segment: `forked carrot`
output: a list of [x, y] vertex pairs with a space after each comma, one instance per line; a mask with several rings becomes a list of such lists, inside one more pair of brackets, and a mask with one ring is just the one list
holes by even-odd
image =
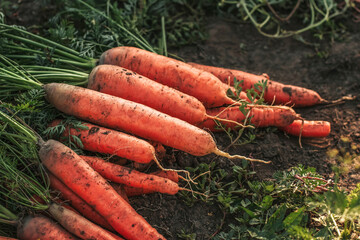
[[303, 121], [299, 120], [295, 120], [293, 123], [287, 126], [279, 128], [283, 131], [289, 134], [294, 136], [298, 136], [305, 137], [312, 137], [316, 138], [327, 137], [330, 133], [331, 129], [331, 125], [330, 122], [326, 121], [311, 121], [305, 120]]
[[[150, 143], [146, 141], [122, 132], [106, 128], [96, 125], [84, 122], [81, 124], [85, 126], [89, 129], [76, 129], [67, 125], [62, 137], [68, 139], [69, 135], [74, 135], [80, 138], [84, 149], [89, 151], [114, 155], [125, 158], [141, 163], [147, 163], [151, 162], [156, 154], [155, 149]], [[60, 124], [62, 120], [55, 120], [49, 125], [52, 127]]]
[[173, 195], [177, 193], [181, 189], [178, 184], [166, 178], [161, 177], [154, 175], [144, 173], [119, 165], [108, 162], [102, 159], [97, 157], [87, 156], [79, 156], [83, 159], [96, 171], [102, 176], [110, 181], [134, 187], [146, 189], [152, 191], [164, 193]]
[[[244, 109], [249, 111], [246, 115], [236, 106], [232, 107], [227, 107], [208, 109], [207, 111], [209, 115], [217, 116], [221, 119], [230, 119], [239, 122], [243, 123], [247, 118], [251, 118], [251, 123], [257, 127], [264, 127], [273, 126], [280, 127], [287, 126], [299, 117], [293, 109], [289, 107], [283, 106], [275, 106], [257, 105], [253, 106], [249, 105]], [[216, 126], [218, 126], [216, 122], [212, 120], [207, 120], [201, 124], [201, 128], [207, 129], [211, 131], [222, 131]], [[237, 125], [230, 123], [219, 121], [221, 123], [227, 128], [236, 129]]]
[[47, 100], [60, 111], [97, 124], [115, 129], [120, 129], [144, 138], [157, 141], [163, 144], [186, 152], [196, 156], [202, 156], [213, 153], [217, 155], [226, 157], [230, 159], [244, 159], [254, 161], [264, 162], [266, 161], [252, 159], [237, 155], [233, 156], [218, 149], [215, 142], [209, 133], [181, 120], [162, 113], [146, 106], [117, 97], [84, 88], [64, 84], [53, 83], [44, 85]]
[[227, 86], [221, 83], [219, 79], [210, 73], [196, 68], [177, 60], [140, 49], [139, 48], [122, 46], [124, 47], [118, 47], [108, 50], [101, 55], [99, 62], [99, 64], [108, 64], [120, 66], [124, 68], [129, 69], [135, 72], [160, 83], [176, 89], [180, 91], [196, 98], [200, 101], [207, 107], [215, 107], [234, 103], [234, 101], [226, 95]]
[[90, 89], [115, 96], [145, 105], [161, 112], [185, 121], [191, 124], [196, 125], [207, 119], [217, 119], [216, 117], [207, 115], [204, 105], [196, 98], [179, 91], [175, 89], [159, 83], [125, 68], [113, 65], [99, 65], [93, 69], [89, 76], [88, 87]]
[[190, 65], [197, 68], [208, 72], [213, 74], [225, 83], [228, 83], [229, 77], [231, 78], [230, 84], [232, 85], [235, 83], [233, 81], [235, 77], [239, 81], [243, 80], [243, 82], [240, 86], [245, 90], [248, 89], [253, 88], [255, 84], [263, 80], [268, 80], [268, 84], [264, 94], [264, 99], [269, 103], [292, 105], [299, 107], [311, 106], [317, 104], [326, 102], [318, 93], [312, 90], [301, 87], [290, 85], [282, 84], [282, 83], [270, 80], [267, 75], [257, 75], [245, 72], [238, 70], [216, 67], [203, 65], [194, 63], [187, 63]]
[[103, 216], [117, 232], [127, 239], [161, 240], [165, 238], [161, 235], [141, 216], [122, 198], [115, 191], [103, 177], [89, 166], [82, 158], [69, 148], [59, 142], [53, 140], [49, 140], [41, 146], [39, 153], [40, 158], [44, 166], [57, 177], [66, 185], [96, 210], [99, 214]]

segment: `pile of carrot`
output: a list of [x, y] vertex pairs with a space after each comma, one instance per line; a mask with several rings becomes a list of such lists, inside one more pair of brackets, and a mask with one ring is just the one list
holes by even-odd
[[[253, 127], [262, 127], [275, 126], [291, 135], [307, 137], [326, 137], [330, 131], [329, 122], [303, 120], [290, 106], [303, 107], [325, 102], [315, 91], [272, 81], [264, 76], [259, 76], [238, 71], [183, 62], [133, 47], [118, 47], [107, 51], [100, 56], [99, 65], [89, 74], [87, 89], [62, 83], [51, 83], [40, 86], [45, 90], [47, 101], [62, 112], [81, 119], [84, 128], [76, 129], [70, 125], [65, 126], [62, 134], [57, 137], [59, 141], [68, 140], [75, 136], [82, 141], [80, 147], [88, 151], [119, 156], [141, 164], [148, 164], [154, 160], [161, 170], [152, 174], [148, 174], [92, 156], [81, 156], [58, 141], [52, 140], [40, 143], [41, 147], [39, 153], [41, 161], [48, 171], [52, 189], [60, 192], [60, 198], [69, 203], [75, 211], [105, 229], [97, 239], [121, 239], [113, 231], [128, 239], [166, 239], [128, 204], [127, 197], [156, 192], [168, 194], [175, 194], [184, 189], [178, 185], [179, 178], [178, 171], [163, 168], [158, 158], [156, 149], [149, 141], [180, 150], [195, 156], [205, 156], [211, 153], [231, 159], [235, 158], [268, 163], [267, 161], [237, 155], [232, 156], [218, 148], [209, 131], [220, 131], [216, 126], [220, 123], [227, 129], [237, 129], [245, 126], [250, 118]], [[281, 105], [258, 105], [251, 102], [245, 92], [238, 92], [239, 102], [227, 96], [227, 92], [234, 78], [241, 80], [243, 90], [250, 89], [259, 81], [265, 79], [269, 82], [263, 92], [265, 101]], [[54, 217], [61, 212], [69, 214], [67, 218], [73, 218], [74, 214], [57, 205], [50, 205], [49, 210]], [[56, 119], [49, 127], [55, 127], [63, 123]], [[244, 109], [240, 109], [241, 101], [249, 102]], [[62, 225], [69, 224], [58, 217], [57, 221]], [[79, 237], [79, 229], [74, 229], [73, 234]], [[97, 236], [98, 232], [88, 236]]]

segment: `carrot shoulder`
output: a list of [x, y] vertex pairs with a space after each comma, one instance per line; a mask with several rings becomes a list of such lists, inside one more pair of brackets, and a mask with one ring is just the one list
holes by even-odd
[[[147, 163], [151, 162], [154, 158], [155, 154], [155, 148], [151, 144], [144, 140], [135, 137], [125, 133], [88, 123], [81, 123], [89, 129], [77, 129], [67, 126], [62, 136], [67, 138], [71, 135], [74, 135], [80, 138], [84, 149], [89, 151], [108, 154], [115, 155], [135, 161], [141, 163]], [[61, 120], [54, 120], [49, 126], [55, 126], [61, 123]]]
[[143, 50], [138, 48], [130, 47], [116, 47], [103, 53], [99, 61], [100, 64], [106, 64], [117, 65], [131, 70], [146, 77], [163, 84], [176, 89], [180, 91], [196, 98], [202, 102], [207, 107], [212, 107], [221, 106], [225, 104], [231, 104], [235, 102], [226, 95], [227, 87], [216, 77], [210, 73], [191, 66], [183, 62]]
[[158, 240], [165, 238], [147, 223], [145, 219], [136, 212], [124, 199], [120, 197], [104, 178], [94, 170], [79, 156], [69, 148], [59, 142], [50, 140], [43, 144], [39, 152], [40, 158], [45, 167], [57, 177], [66, 185], [90, 205], [109, 222], [112, 227], [126, 239], [151, 239]]
[[263, 80], [268, 80], [268, 85], [265, 91], [264, 98], [268, 103], [282, 104], [293, 105], [297, 107], [301, 107], [310, 106], [324, 102], [325, 100], [321, 98], [319, 94], [312, 90], [296, 86], [283, 84], [275, 81], [269, 80], [267, 75], [257, 75], [245, 72], [238, 70], [216, 67], [203, 65], [194, 63], [187, 63], [201, 70], [207, 71], [211, 73], [217, 77], [225, 83], [228, 83], [230, 77], [230, 84], [233, 85], [234, 83], [233, 81], [235, 77], [239, 81], [243, 80], [242, 84], [240, 85], [244, 90], [248, 89], [253, 88], [255, 84]]

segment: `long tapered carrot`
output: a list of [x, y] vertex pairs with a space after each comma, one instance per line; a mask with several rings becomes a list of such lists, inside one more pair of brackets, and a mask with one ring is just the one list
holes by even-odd
[[108, 162], [100, 158], [89, 156], [81, 156], [90, 166], [102, 176], [110, 181], [134, 187], [143, 188], [152, 191], [174, 195], [180, 190], [178, 184], [165, 178], [154, 175], [144, 173], [136, 171], [126, 167]]
[[[154, 109], [185, 121], [194, 125], [196, 125], [210, 118], [212, 119], [217, 117], [207, 115], [204, 105], [196, 98], [181, 92], [175, 89], [159, 83], [125, 68], [113, 65], [100, 65], [93, 69], [89, 76], [88, 88], [101, 92], [146, 105]], [[239, 95], [244, 98], [244, 95]]]
[[257, 75], [245, 72], [238, 70], [216, 67], [203, 65], [194, 63], [187, 63], [190, 65], [199, 69], [210, 72], [221, 80], [225, 83], [228, 83], [230, 77], [230, 84], [233, 85], [233, 81], [235, 77], [239, 81], [244, 80], [240, 86], [244, 89], [248, 89], [253, 88], [256, 83], [263, 80], [268, 80], [268, 85], [265, 91], [264, 98], [268, 103], [282, 104], [293, 105], [297, 107], [301, 107], [310, 106], [326, 102], [324, 99], [322, 99], [318, 93], [312, 90], [301, 87], [290, 85], [283, 84], [275, 81], [269, 80], [267, 75]]
[[22, 223], [18, 225], [17, 233], [17, 237], [21, 240], [56, 240], [61, 239], [63, 240], [70, 239], [74, 240], [79, 238], [76, 237], [62, 228], [61, 226], [50, 219], [46, 217], [42, 216], [28, 216], [21, 221]]
[[215, 107], [233, 103], [235, 102], [226, 95], [227, 86], [221, 83], [219, 79], [206, 71], [200, 70], [183, 62], [133, 47], [117, 47], [104, 52], [101, 56], [99, 62], [101, 64], [106, 64], [117, 65], [131, 70], [158, 82], [178, 90], [196, 98], [200, 101], [207, 107]]
[[[153, 160], [156, 153], [154, 147], [148, 142], [125, 133], [88, 123], [81, 123], [89, 129], [77, 129], [67, 126], [62, 136], [67, 138], [71, 135], [78, 136], [81, 140], [84, 149], [89, 151], [108, 154], [115, 155], [135, 161], [141, 163], [148, 163]], [[55, 126], [61, 123], [61, 120], [54, 120], [49, 126]]]
[[82, 239], [111, 240], [120, 240], [123, 239], [119, 237], [115, 237], [111, 234], [97, 225], [91, 222], [85, 218], [74, 212], [57, 204], [53, 203], [49, 205], [48, 211], [54, 219], [68, 231], [78, 237]]
[[[232, 159], [245, 159], [255, 161], [251, 159], [238, 155], [232, 156], [218, 149], [215, 142], [209, 133], [186, 122], [155, 110], [146, 106], [123, 99], [88, 89], [64, 84], [52, 83], [44, 85], [47, 100], [59, 110], [63, 112], [93, 123], [116, 129], [120, 129], [144, 138], [157, 141], [163, 144], [186, 152], [196, 156], [203, 156], [212, 153]], [[255, 160], [262, 162], [262, 160]]]
[[[295, 119], [299, 118], [295, 111], [292, 108], [284, 106], [268, 106], [262, 105], [250, 106], [250, 105], [244, 110], [248, 110], [248, 113], [245, 115], [237, 106], [225, 108], [225, 107], [209, 109], [207, 110], [207, 114], [217, 116], [221, 119], [228, 119], [233, 120], [239, 122], [244, 122], [245, 119], [251, 117], [251, 123], [258, 127], [269, 127], [267, 126], [283, 127], [288, 125], [292, 123]], [[211, 131], [222, 131], [217, 128], [218, 124], [214, 121], [209, 119], [202, 123], [200, 127], [205, 128]], [[227, 128], [236, 129], [237, 125], [228, 122], [224, 122], [220, 121]]]
[[57, 177], [66, 185], [90, 205], [109, 222], [112, 227], [126, 239], [152, 239], [160, 240], [165, 238], [161, 235], [141, 216], [122, 198], [115, 191], [103, 177], [89, 166], [82, 158], [69, 148], [59, 142], [50, 140], [43, 144], [39, 152], [40, 159], [45, 167]]
[[50, 186], [51, 188], [60, 192], [63, 199], [69, 201], [70, 205], [76, 209], [77, 211], [90, 220], [99, 225], [107, 229], [112, 231], [114, 230], [108, 222], [97, 212], [81, 198], [51, 173], [49, 171], [48, 174], [50, 182]]
[[295, 120], [292, 124], [279, 128], [283, 131], [291, 135], [305, 137], [312, 137], [316, 138], [327, 137], [330, 133], [331, 129], [331, 125], [330, 122], [326, 121], [321, 121]]

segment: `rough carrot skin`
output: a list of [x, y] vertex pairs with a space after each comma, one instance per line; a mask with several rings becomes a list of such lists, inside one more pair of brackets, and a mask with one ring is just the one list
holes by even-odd
[[105, 52], [100, 56], [99, 64], [108, 64], [120, 66], [129, 69], [155, 81], [173, 88], [196, 98], [200, 101], [207, 107], [212, 107], [221, 106], [227, 104], [232, 104], [234, 101], [229, 98], [226, 94], [227, 88], [218, 78], [208, 72], [198, 69], [180, 61], [133, 47], [116, 47]]
[[186, 152], [196, 156], [203, 156], [215, 152], [217, 148], [212, 136], [207, 132], [188, 123], [179, 119], [170, 116], [143, 105], [92, 90], [65, 84], [53, 83], [44, 85], [46, 93], [46, 99], [59, 110], [67, 114], [72, 115], [84, 120], [97, 124], [115, 129], [120, 129], [146, 139], [157, 141], [163, 144]]
[[[286, 126], [290, 124], [297, 118], [297, 114], [292, 108], [283, 106], [275, 107], [263, 107], [251, 107], [249, 111], [249, 117], [253, 116], [251, 119], [251, 123], [256, 127], [265, 127], [272, 126], [281, 127]], [[233, 120], [240, 123], [243, 123], [246, 117], [239, 109], [239, 107], [235, 107], [223, 108], [225, 107], [219, 108], [208, 109], [207, 111], [208, 115], [217, 116], [222, 119], [226, 119]], [[211, 131], [221, 131], [221, 129], [218, 129], [217, 125], [215, 121], [209, 119], [202, 123], [200, 127], [207, 129]], [[235, 129], [239, 127], [233, 123], [223, 122], [219, 121], [228, 128]]]
[[110, 233], [78, 214], [61, 206], [53, 203], [49, 206], [48, 210], [53, 218], [67, 230], [73, 234], [81, 239], [85, 239], [108, 240], [120, 240], [123, 239], [119, 237], [117, 238], [113, 237]]
[[81, 156], [90, 166], [102, 176], [110, 181], [134, 187], [146, 189], [152, 191], [174, 195], [180, 190], [178, 184], [166, 178], [161, 177], [154, 175], [144, 173], [119, 165], [108, 162], [100, 158], [88, 156]]
[[17, 231], [17, 237], [21, 240], [57, 240], [61, 239], [63, 240], [70, 239], [74, 240], [79, 239], [70, 233], [65, 230], [58, 224], [46, 217], [42, 216], [29, 216], [24, 218], [21, 224], [19, 224]]
[[70, 205], [73, 207], [84, 216], [88, 219], [101, 226], [107, 229], [112, 231], [114, 230], [113, 228], [104, 218], [82, 199], [64, 184], [56, 177], [51, 173], [49, 171], [48, 174], [50, 182], [50, 186], [51, 188], [60, 192], [62, 197], [66, 200], [69, 201]]
[[316, 138], [327, 137], [330, 133], [331, 129], [331, 125], [330, 122], [326, 121], [310, 121], [304, 120], [304, 122], [303, 127], [302, 125], [302, 121], [300, 120], [295, 120], [293, 123], [287, 126], [280, 128], [282, 130], [287, 133], [291, 135], [298, 136], [300, 135], [301, 127], [302, 126], [302, 131], [301, 136], [304, 137], [312, 137]]
[[[94, 152], [116, 155], [131, 160], [141, 163], [147, 163], [151, 162], [154, 158], [155, 154], [155, 148], [151, 144], [144, 140], [135, 137], [128, 134], [117, 131], [92, 124], [83, 122], [82, 124], [88, 127], [88, 129], [77, 129], [67, 126], [63, 134], [64, 137], [68, 137], [69, 135], [73, 135], [78, 136], [81, 140], [83, 145], [83, 149]], [[55, 120], [49, 126], [55, 126], [60, 124], [61, 120]]]
[[69, 148], [59, 142], [53, 140], [49, 140], [41, 146], [39, 153], [40, 158], [44, 166], [57, 177], [67, 186], [84, 200], [109, 222], [114, 229], [126, 239], [145, 239], [160, 240], [165, 238], [161, 235], [141, 216], [122, 198], [115, 191], [105, 179], [88, 165], [82, 158]]
[[16, 240], [18, 239], [8, 237], [0, 236], [0, 240]]
[[159, 83], [125, 68], [113, 65], [99, 65], [93, 69], [89, 76], [88, 88], [94, 90], [146, 105], [161, 112], [188, 122], [194, 124], [200, 123], [206, 119], [206, 110], [203, 104], [195, 98], [167, 86]]
[[[265, 91], [264, 98], [268, 103], [283, 104], [299, 107], [303, 107], [310, 106], [321, 103], [324, 101], [319, 94], [312, 90], [296, 86], [291, 85], [287, 85], [274, 81], [268, 80], [268, 85]], [[228, 78], [231, 78], [230, 84], [233, 85], [233, 81], [234, 77], [238, 80], [243, 80], [241, 86], [244, 90], [252, 88], [257, 82], [268, 79], [268, 76], [258, 75], [253, 74], [237, 70], [203, 65], [194, 63], [187, 63], [190, 65], [199, 69], [210, 72], [221, 80], [225, 83], [228, 83]]]

